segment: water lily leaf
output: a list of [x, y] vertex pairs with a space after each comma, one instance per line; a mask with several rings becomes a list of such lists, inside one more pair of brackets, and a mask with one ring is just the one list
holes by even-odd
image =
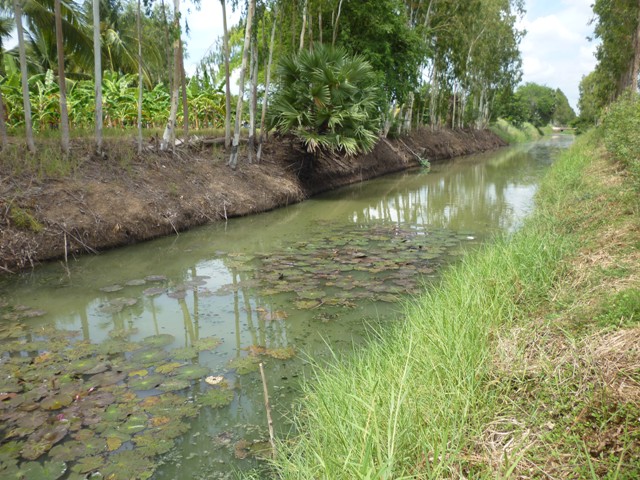
[[209, 337], [207, 338], [202, 338], [197, 340], [193, 343], [193, 347], [197, 349], [198, 351], [213, 350], [222, 344], [222, 340], [216, 337]]
[[157, 367], [156, 367], [155, 371], [158, 373], [163, 374], [169, 374], [176, 370], [176, 369], [184, 364], [177, 362], [169, 362], [171, 363], [164, 364]]
[[24, 476], [23, 478], [31, 480], [56, 480], [62, 477], [67, 472], [67, 465], [61, 461], [50, 461], [45, 463], [33, 462], [29, 462], [20, 466], [20, 468]]
[[35, 460], [51, 449], [52, 447], [66, 436], [68, 431], [68, 425], [60, 423], [53, 425], [46, 425], [31, 435], [28, 440], [23, 446], [21, 452], [22, 457], [27, 460]]
[[49, 457], [55, 460], [67, 462], [75, 460], [85, 455], [86, 449], [85, 445], [83, 443], [76, 440], [71, 440], [55, 445], [49, 452]]
[[295, 351], [293, 347], [289, 346], [289, 347], [278, 348], [274, 349], [266, 349], [265, 354], [273, 358], [281, 360], [287, 360], [293, 358], [295, 355]]
[[40, 407], [45, 410], [58, 410], [63, 408], [71, 404], [73, 400], [73, 396], [66, 394], [58, 394], [45, 399], [40, 402]]
[[185, 380], [193, 380], [202, 378], [206, 376], [210, 372], [209, 368], [197, 365], [186, 365], [179, 368], [175, 371], [177, 378]]
[[116, 384], [120, 382], [125, 379], [127, 373], [120, 371], [114, 370], [110, 370], [105, 372], [94, 375], [87, 381], [87, 385], [98, 387], [104, 387]]
[[121, 353], [133, 351], [139, 347], [134, 343], [122, 340], [123, 339], [111, 339], [101, 343], [97, 348], [98, 352], [107, 355], [111, 355]]
[[304, 310], [309, 309], [315, 308], [321, 305], [321, 302], [317, 300], [299, 300], [301, 301], [296, 301], [294, 304], [296, 308]]
[[149, 275], [145, 277], [145, 280], [148, 282], [162, 282], [167, 280], [167, 277], [163, 275]]
[[151, 350], [141, 350], [134, 352], [131, 358], [131, 363], [139, 365], [143, 367], [147, 367], [152, 365], [164, 361], [168, 356], [168, 352], [162, 349], [155, 349]]
[[255, 441], [253, 442], [245, 440], [239, 440], [234, 446], [234, 456], [240, 460], [250, 457], [265, 458], [271, 458], [272, 454], [272, 448], [268, 441]]
[[214, 386], [218, 385], [224, 381], [224, 377], [222, 376], [209, 376], [205, 378], [205, 382], [210, 385]]
[[148, 375], [149, 371], [146, 369], [140, 369], [142, 370], [137, 370], [129, 372], [129, 377], [143, 377]]
[[185, 290], [177, 290], [167, 293], [167, 297], [174, 299], [181, 300], [186, 298], [187, 294]]
[[122, 407], [118, 404], [114, 404], [108, 406], [103, 415], [103, 421], [111, 423], [118, 422], [126, 417], [126, 413]]
[[148, 419], [146, 414], [142, 413], [138, 413], [130, 416], [124, 424], [119, 429], [127, 434], [134, 434], [139, 432], [147, 428], [147, 423]]
[[107, 443], [107, 450], [111, 452], [118, 450], [122, 445], [122, 443], [123, 443], [121, 439], [116, 437], [108, 437], [106, 441]]
[[258, 365], [260, 361], [258, 357], [249, 356], [247, 357], [241, 357], [233, 359], [229, 363], [230, 368], [235, 370], [237, 374], [242, 375], [257, 371], [259, 367]]
[[146, 289], [142, 292], [143, 294], [144, 295], [150, 297], [160, 295], [166, 292], [166, 288], [160, 287], [152, 287]]
[[101, 468], [105, 463], [105, 459], [101, 456], [89, 456], [80, 459], [72, 468], [72, 471], [84, 475], [97, 470]]
[[146, 284], [146, 280], [142, 279], [133, 279], [128, 281], [124, 284], [127, 286], [140, 286]]
[[163, 381], [164, 377], [160, 375], [152, 375], [134, 379], [130, 379], [128, 382], [129, 387], [133, 390], [140, 391], [151, 390], [159, 386]]
[[168, 378], [163, 381], [158, 387], [158, 389], [164, 392], [169, 392], [182, 390], [188, 388], [191, 384], [190, 380], [173, 377], [172, 378]]
[[140, 343], [141, 346], [147, 348], [151, 347], [158, 348], [163, 347], [169, 345], [175, 341], [175, 336], [168, 334], [159, 334], [144, 338]]
[[119, 291], [123, 289], [123, 286], [122, 286], [118, 284], [112, 284], [114, 285], [109, 285], [101, 288], [99, 289], [100, 291], [109, 293]]
[[97, 366], [100, 362], [98, 358], [92, 357], [83, 358], [70, 362], [67, 366], [67, 371], [74, 373], [82, 374], [87, 372], [91, 370]]
[[159, 438], [152, 432], [135, 436], [133, 440], [136, 445], [136, 449], [139, 453], [148, 457], [152, 457], [166, 453], [172, 449], [175, 444], [174, 440], [166, 438]]
[[155, 464], [135, 450], [126, 450], [109, 456], [108, 463], [102, 468], [101, 472], [106, 479], [113, 480], [146, 480], [152, 476], [155, 469]]
[[218, 388], [209, 390], [207, 393], [197, 398], [203, 405], [208, 406], [212, 408], [220, 408], [229, 405], [233, 401], [234, 397], [234, 392], [230, 390], [226, 389], [219, 389]]
[[194, 358], [198, 356], [198, 351], [193, 347], [185, 347], [181, 348], [175, 349], [170, 352], [171, 357], [177, 360], [189, 360]]

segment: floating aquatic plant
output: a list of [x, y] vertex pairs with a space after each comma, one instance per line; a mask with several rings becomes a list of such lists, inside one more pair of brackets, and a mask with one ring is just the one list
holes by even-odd
[[244, 375], [258, 370], [260, 361], [258, 358], [251, 356], [245, 357], [240, 357], [233, 359], [229, 362], [229, 368], [234, 369], [238, 375]]
[[157, 335], [149, 336], [143, 339], [140, 343], [141, 346], [147, 348], [158, 348], [163, 347], [169, 345], [175, 341], [175, 336], [168, 334], [159, 334]]
[[213, 350], [222, 344], [222, 340], [216, 337], [209, 337], [203, 338], [197, 340], [193, 342], [193, 346], [197, 351]]
[[207, 406], [213, 408], [218, 408], [230, 405], [234, 398], [234, 393], [232, 390], [217, 388], [210, 390], [203, 395], [199, 396], [198, 400], [202, 405]]

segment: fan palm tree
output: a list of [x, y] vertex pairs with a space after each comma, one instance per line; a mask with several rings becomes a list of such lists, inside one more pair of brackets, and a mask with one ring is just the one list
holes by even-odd
[[61, 135], [61, 149], [66, 156], [69, 152], [69, 120], [67, 107], [66, 90], [66, 81], [65, 74], [63, 37], [61, 11], [61, 0], [55, 0], [55, 6], [56, 44], [57, 49], [58, 71], [60, 98], [60, 113]]

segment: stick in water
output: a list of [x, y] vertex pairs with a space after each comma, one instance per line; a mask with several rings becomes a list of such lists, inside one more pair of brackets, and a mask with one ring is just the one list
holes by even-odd
[[274, 433], [273, 422], [271, 414], [271, 410], [269, 400], [266, 378], [262, 362], [260, 362], [259, 366], [263, 385], [264, 397], [266, 411], [268, 423], [270, 442], [272, 450], [272, 455], [275, 459], [276, 451], [275, 438]]

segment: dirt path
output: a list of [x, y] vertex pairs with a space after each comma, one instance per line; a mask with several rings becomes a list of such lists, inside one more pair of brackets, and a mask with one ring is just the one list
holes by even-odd
[[14, 177], [0, 164], [0, 273], [14, 273], [43, 261], [113, 248], [171, 234], [210, 222], [257, 213], [298, 202], [318, 193], [419, 165], [417, 155], [431, 162], [505, 146], [503, 141], [489, 131], [432, 131], [424, 129], [400, 140], [381, 140], [370, 154], [352, 158], [314, 159], [288, 139], [272, 139], [266, 147], [261, 164], [248, 164], [245, 158], [235, 172], [225, 165], [221, 150], [200, 150], [177, 156], [150, 154], [132, 161], [123, 168], [118, 158], [86, 159], [75, 173], [65, 178], [45, 179], [28, 176]]

